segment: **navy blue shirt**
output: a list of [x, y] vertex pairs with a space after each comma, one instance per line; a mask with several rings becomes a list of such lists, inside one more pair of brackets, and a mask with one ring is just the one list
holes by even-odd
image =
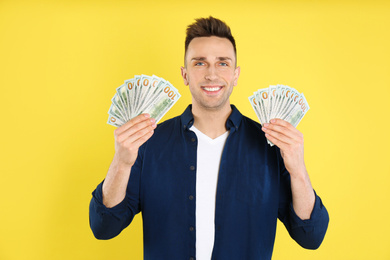
[[[317, 194], [310, 220], [302, 220], [296, 215], [292, 206], [292, 198], [289, 174], [285, 168], [279, 149], [275, 146], [269, 146], [260, 125], [254, 121], [242, 115], [233, 105], [232, 112], [226, 123], [226, 127], [230, 132], [223, 150], [218, 177], [215, 211], [215, 238], [212, 258], [217, 260], [242, 259], [248, 260], [255, 259], [264, 260], [271, 259], [276, 231], [277, 217], [283, 222], [291, 237], [304, 248], [315, 249], [321, 244], [327, 229], [329, 219], [327, 211]], [[195, 241], [196, 166], [197, 158], [197, 138], [195, 133], [189, 130], [194, 120], [190, 105], [182, 115], [166, 121], [158, 125], [153, 136], [139, 149], [138, 157], [132, 168], [125, 198], [121, 203], [112, 208], [106, 208], [102, 202], [102, 183], [95, 189], [90, 205], [90, 226], [97, 239], [109, 239], [116, 236], [129, 225], [136, 214], [142, 211], [144, 239], [144, 260], [158, 260], [195, 259], [196, 254]]]

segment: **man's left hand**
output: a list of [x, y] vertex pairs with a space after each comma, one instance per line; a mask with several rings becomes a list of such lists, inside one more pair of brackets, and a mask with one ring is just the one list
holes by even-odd
[[303, 134], [299, 131], [292, 125], [286, 121], [281, 119], [271, 119], [269, 123], [264, 123], [262, 129], [265, 133], [265, 136], [274, 144], [280, 148], [281, 154], [286, 168], [292, 177], [300, 177], [296, 175], [306, 174], [306, 169], [304, 161], [304, 145]]

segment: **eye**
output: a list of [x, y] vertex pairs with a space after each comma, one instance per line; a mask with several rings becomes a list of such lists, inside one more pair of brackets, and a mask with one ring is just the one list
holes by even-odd
[[195, 66], [201, 66], [205, 64], [202, 62], [197, 62], [196, 61]]
[[224, 62], [223, 62], [218, 63], [222, 66], [228, 66], [228, 63]]

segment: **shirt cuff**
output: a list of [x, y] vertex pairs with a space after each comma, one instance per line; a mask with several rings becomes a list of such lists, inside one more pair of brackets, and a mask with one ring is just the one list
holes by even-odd
[[319, 221], [321, 221], [324, 210], [326, 211], [319, 196], [318, 197], [316, 193], [313, 189], [315, 196], [315, 203], [312, 212], [310, 216], [310, 219], [302, 220], [296, 213], [293, 207], [292, 201], [290, 204], [290, 214], [291, 218], [290, 219], [292, 228], [297, 228], [301, 227], [302, 228], [307, 232], [312, 232], [314, 228]]
[[104, 182], [103, 180], [92, 193], [96, 207], [96, 213], [98, 213], [102, 215], [109, 214], [113, 216], [123, 214], [123, 212], [127, 210], [126, 201], [126, 197], [118, 204], [111, 208], [106, 207], [103, 203], [103, 198], [102, 187]]

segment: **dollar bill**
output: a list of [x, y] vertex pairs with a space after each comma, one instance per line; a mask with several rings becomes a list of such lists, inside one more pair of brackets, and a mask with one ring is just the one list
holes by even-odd
[[128, 120], [129, 117], [128, 116], [127, 110], [125, 105], [118, 94], [115, 94], [111, 101], [114, 105], [120, 112], [125, 120]]
[[135, 79], [133, 78], [131, 79], [125, 80], [126, 90], [127, 90], [128, 102], [127, 109], [129, 110], [130, 118], [132, 118], [134, 117], [133, 113], [134, 109], [134, 103], [135, 87]]
[[262, 115], [261, 114], [259, 106], [256, 100], [255, 94], [253, 95], [248, 98], [250, 102], [251, 105], [260, 121], [263, 121], [264, 120]]
[[136, 116], [143, 113], [148, 113], [158, 122], [178, 100], [181, 96], [177, 89], [169, 82], [155, 75], [150, 76], [141, 74], [143, 75], [135, 75], [133, 78], [125, 80], [123, 84], [116, 89], [116, 93], [111, 100], [112, 102], [108, 112], [109, 116], [107, 123], [114, 126], [119, 127]]
[[109, 115], [109, 117], [107, 123], [114, 126], [118, 127], [124, 124], [124, 122], [120, 119], [113, 115]]
[[[248, 99], [258, 118], [261, 124], [268, 123], [274, 118], [279, 118], [285, 120], [290, 123], [295, 127], [296, 127], [310, 108], [304, 95], [293, 88], [283, 85], [277, 84], [279, 85], [271, 85], [267, 88], [256, 90], [252, 96], [248, 97]], [[268, 143], [272, 146], [274, 144], [268, 140]]]
[[125, 111], [127, 118], [130, 118], [130, 115], [128, 110], [126, 109], [129, 103], [128, 99], [127, 90], [126, 84], [122, 84], [121, 86], [117, 88], [117, 95], [120, 99], [120, 102], [122, 106]]
[[153, 101], [143, 112], [144, 113], [148, 113], [152, 116], [151, 117], [156, 119], [156, 121], [159, 121], [166, 113], [177, 101], [181, 96], [177, 90], [177, 89], [173, 87], [173, 85], [168, 82], [165, 83], [160, 89], [162, 90], [159, 94]]

